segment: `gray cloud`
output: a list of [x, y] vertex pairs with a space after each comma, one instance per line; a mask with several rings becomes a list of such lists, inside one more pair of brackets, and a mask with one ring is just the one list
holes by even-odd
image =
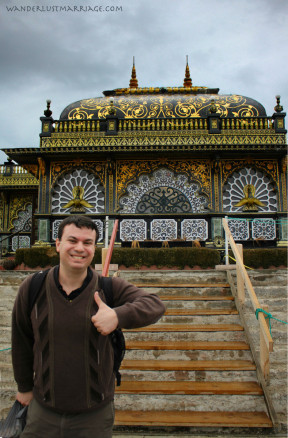
[[[82, 12], [68, 13], [61, 12], [49, 13], [8, 12], [6, 6], [92, 5], [100, 4], [91, 0], [24, 0], [0, 0], [0, 36], [2, 43], [0, 49], [1, 66], [0, 75], [0, 148], [39, 146], [40, 117], [43, 113], [47, 97], [52, 100], [53, 117], [57, 119], [64, 108], [72, 102], [85, 98], [100, 96], [103, 90], [128, 86], [131, 74], [132, 56], [136, 56], [136, 68], [139, 86], [182, 86], [185, 73], [186, 55], [188, 55], [193, 84], [220, 88], [220, 93], [234, 93], [252, 97], [260, 101], [271, 116], [275, 102], [275, 95], [280, 94], [283, 107], [288, 108], [287, 62], [284, 51], [287, 46], [288, 34], [285, 18], [288, 11], [287, 0], [241, 0], [181, 0], [177, 3], [173, 0], [108, 0], [100, 3], [105, 6], [122, 6], [122, 12], [86, 13]], [[0, 152], [0, 163], [6, 156]]]

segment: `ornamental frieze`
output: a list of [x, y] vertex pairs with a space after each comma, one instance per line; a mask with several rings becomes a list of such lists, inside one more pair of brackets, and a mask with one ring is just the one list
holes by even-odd
[[106, 184], [105, 183], [105, 169], [106, 163], [93, 161], [93, 162], [81, 159], [75, 159], [77, 160], [62, 162], [55, 162], [51, 163], [50, 182], [50, 188], [54, 185], [57, 179], [62, 175], [77, 168], [85, 169], [95, 174], [99, 179], [102, 185]]
[[20, 175], [21, 174], [18, 174], [7, 177], [5, 176], [0, 176], [0, 185], [3, 186], [22, 186], [26, 188], [28, 186], [38, 186], [38, 180], [31, 175], [26, 174]]
[[99, 137], [88, 135], [90, 136], [70, 139], [67, 135], [63, 138], [48, 137], [41, 140], [41, 149], [58, 149], [76, 152], [82, 152], [84, 148], [92, 148], [93, 152], [112, 151], [128, 151], [139, 150], [139, 146], [146, 150], [179, 150], [178, 146], [185, 147], [189, 150], [206, 150], [211, 149], [228, 150], [247, 150], [248, 144], [250, 149], [263, 150], [269, 149], [274, 150], [275, 146], [283, 146], [283, 150], [286, 149], [285, 140], [285, 135], [274, 134], [266, 135], [226, 135], [218, 134], [196, 135], [194, 136], [190, 134], [184, 135], [159, 135], [148, 135], [148, 133], [142, 136], [139, 132], [134, 135], [124, 135]]

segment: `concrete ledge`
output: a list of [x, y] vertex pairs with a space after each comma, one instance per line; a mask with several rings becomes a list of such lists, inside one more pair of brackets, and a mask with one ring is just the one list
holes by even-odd
[[215, 270], [221, 271], [234, 270], [236, 269], [236, 264], [234, 265], [230, 265], [231, 264], [227, 265], [217, 265], [215, 266]]
[[[109, 269], [109, 271], [117, 271], [118, 269], [118, 264], [110, 264]], [[95, 264], [95, 270], [98, 272], [102, 272], [102, 264]]]

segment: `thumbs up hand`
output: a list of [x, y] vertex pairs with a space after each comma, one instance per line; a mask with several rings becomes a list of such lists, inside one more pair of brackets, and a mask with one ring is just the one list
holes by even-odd
[[116, 312], [102, 301], [98, 293], [99, 292], [95, 292], [94, 299], [98, 307], [98, 310], [94, 316], [92, 316], [91, 320], [98, 332], [105, 336], [108, 335], [116, 329], [118, 325], [118, 318]]

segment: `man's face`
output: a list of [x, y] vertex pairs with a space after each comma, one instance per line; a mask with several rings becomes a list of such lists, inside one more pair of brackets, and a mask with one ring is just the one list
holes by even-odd
[[60, 265], [69, 270], [78, 270], [82, 271], [86, 270], [91, 263], [95, 252], [96, 235], [96, 231], [88, 228], [78, 228], [73, 224], [69, 224], [64, 228], [61, 240], [57, 239], [56, 242], [56, 249], [60, 257]]

